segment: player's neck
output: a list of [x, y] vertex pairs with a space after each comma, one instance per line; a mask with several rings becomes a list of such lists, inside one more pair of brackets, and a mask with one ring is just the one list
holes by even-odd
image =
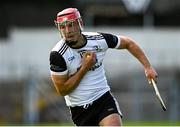
[[80, 47], [84, 45], [86, 42], [85, 37], [81, 34], [78, 40], [78, 43]]
[[87, 42], [86, 38], [84, 38], [86, 37], [81, 34], [78, 39], [77, 42], [78, 40], [77, 44], [72, 47], [73, 48], [81, 48], [85, 46]]

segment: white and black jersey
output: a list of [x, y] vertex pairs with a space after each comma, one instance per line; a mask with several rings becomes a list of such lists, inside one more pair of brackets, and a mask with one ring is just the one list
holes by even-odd
[[120, 44], [120, 37], [110, 34], [105, 33], [89, 32], [83, 32], [82, 34], [86, 39], [86, 43], [82, 47], [76, 48], [72, 48], [67, 45], [64, 39], [58, 42], [52, 50], [50, 56], [50, 68], [51, 74], [56, 75], [63, 75], [67, 74], [67, 75], [71, 76], [76, 73], [81, 66], [81, 62], [83, 54], [84, 53], [88, 51], [94, 52], [96, 54], [97, 60], [97, 61], [86, 74], [83, 78], [80, 83], [74, 91], [68, 95], [65, 96], [65, 98], [67, 106], [72, 106], [70, 107], [78, 106], [82, 106], [90, 103], [102, 96], [105, 93], [111, 89], [107, 83], [107, 82], [104, 70], [103, 61], [106, 52], [108, 48], [118, 48]]

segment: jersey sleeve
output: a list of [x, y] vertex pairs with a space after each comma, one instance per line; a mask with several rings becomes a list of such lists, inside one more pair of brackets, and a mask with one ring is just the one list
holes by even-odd
[[50, 70], [51, 74], [58, 75], [63, 75], [67, 74], [68, 70], [67, 72], [67, 68], [66, 63], [62, 55], [56, 51], [51, 51], [49, 60], [50, 62]]
[[112, 34], [105, 33], [101, 33], [105, 39], [107, 44], [109, 48], [118, 48], [119, 47], [121, 42], [120, 37], [117, 36]]

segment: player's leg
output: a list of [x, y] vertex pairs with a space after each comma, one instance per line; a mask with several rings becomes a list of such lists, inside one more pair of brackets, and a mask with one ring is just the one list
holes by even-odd
[[120, 114], [115, 113], [113, 114], [112, 114], [106, 117], [100, 121], [99, 125], [102, 126], [122, 126], [122, 121], [120, 116], [118, 115]]
[[118, 103], [111, 93], [109, 92], [108, 92], [104, 95], [103, 96], [100, 101], [98, 101], [96, 109], [100, 110], [99, 111], [97, 118], [98, 116], [98, 122], [100, 126], [122, 126], [122, 122], [121, 120], [122, 114], [119, 107]]

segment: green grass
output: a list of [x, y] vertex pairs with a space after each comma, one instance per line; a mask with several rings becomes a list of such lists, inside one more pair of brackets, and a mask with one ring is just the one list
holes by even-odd
[[[123, 121], [123, 126], [180, 126], [180, 121], [155, 121], [157, 122], [153, 121]], [[71, 123], [61, 123], [57, 124], [53, 124], [56, 126], [56, 125], [59, 126], [73, 126], [73, 124]]]
[[[150, 121], [123, 121], [123, 126], [180, 126], [180, 121], [156, 121], [158, 122]], [[75, 126], [71, 123], [58, 123], [56, 124], [42, 124], [45, 126]]]
[[[152, 121], [123, 121], [123, 126], [180, 126], [180, 121], [158, 121], [156, 122]], [[40, 123], [42, 124], [32, 125], [26, 125], [18, 124], [20, 125], [16, 124], [18, 125], [14, 124], [13, 125], [11, 124], [2, 124], [5, 126], [62, 126], [66, 127], [71, 126], [75, 126], [71, 123], [42, 123], [44, 124]], [[1, 124], [0, 126], [2, 126]]]
[[180, 121], [174, 121], [176, 122], [170, 121], [158, 121], [156, 122], [152, 121], [154, 122], [148, 121], [139, 121], [141, 122], [137, 121], [138, 122], [132, 121], [124, 121], [123, 124], [125, 126], [180, 126]]

